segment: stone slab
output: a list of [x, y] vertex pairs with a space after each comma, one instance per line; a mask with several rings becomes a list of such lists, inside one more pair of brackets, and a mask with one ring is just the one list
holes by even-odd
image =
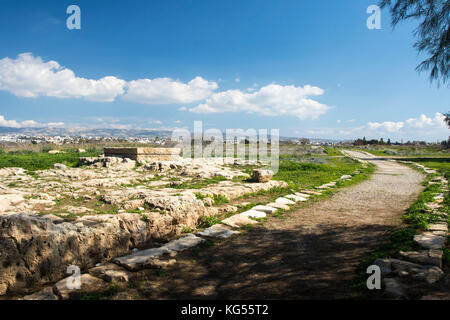
[[172, 241], [162, 246], [166, 249], [170, 251], [180, 252], [191, 248], [198, 245], [200, 243], [204, 241], [204, 239], [198, 237], [193, 234], [188, 234], [176, 240]]
[[296, 192], [295, 195], [301, 197], [306, 198], [308, 198], [312, 195], [308, 194], [299, 192]]
[[267, 214], [272, 214], [277, 211], [277, 209], [273, 207], [270, 206], [258, 205], [254, 207], [250, 210], [254, 210], [263, 212]]
[[322, 193], [323, 192], [312, 190], [303, 190], [300, 192], [312, 195], [321, 195]]
[[52, 287], [48, 287], [46, 288], [45, 288], [40, 291], [30, 295], [23, 297], [23, 300], [59, 300], [58, 296], [53, 292], [53, 288]]
[[440, 236], [427, 232], [414, 236], [414, 241], [416, 242], [423, 247], [429, 249], [438, 249], [442, 248], [445, 244], [445, 237]]
[[308, 200], [307, 198], [301, 197], [291, 194], [292, 195], [287, 195], [284, 197], [292, 200], [296, 202], [303, 202]]
[[428, 284], [432, 284], [440, 280], [444, 274], [442, 270], [438, 266], [422, 265], [397, 259], [390, 259], [393, 268], [399, 275], [403, 275], [410, 276], [414, 279], [424, 281], [428, 283]]
[[433, 265], [439, 267], [443, 266], [442, 265], [442, 261], [443, 251], [438, 249], [431, 249], [433, 250], [412, 251], [408, 252], [400, 251], [399, 254], [403, 259], [410, 261], [414, 263], [422, 264], [427, 265]]
[[200, 232], [197, 232], [196, 235], [205, 237], [218, 238], [227, 238], [235, 234], [239, 233], [238, 231], [234, 231], [230, 230], [222, 225], [218, 224], [216, 224]]
[[125, 256], [114, 259], [114, 263], [116, 263], [132, 271], [139, 270], [151, 266], [153, 261], [161, 257], [166, 254], [169, 254], [170, 252], [167, 248], [163, 247], [158, 247], [160, 248], [155, 248], [138, 251], [130, 255]]
[[252, 224], [250, 225], [257, 224], [258, 222], [247, 217], [237, 214], [235, 215], [223, 220], [222, 223], [223, 224], [227, 225], [234, 228], [238, 228], [245, 225]]
[[126, 271], [121, 267], [113, 263], [106, 263], [88, 270], [89, 274], [93, 276], [104, 280], [108, 282], [122, 283], [126, 283], [130, 280], [131, 276], [130, 272]]
[[248, 210], [248, 211], [240, 213], [241, 216], [253, 218], [265, 218], [267, 214], [264, 212], [253, 210]]
[[109, 290], [109, 284], [103, 280], [95, 277], [89, 274], [84, 274], [80, 275], [81, 289], [71, 288], [72, 282], [71, 283], [72, 278], [71, 277], [63, 279], [56, 283], [53, 289], [56, 294], [62, 299], [65, 300], [73, 298], [80, 298], [81, 293], [101, 293], [105, 292]]
[[279, 203], [287, 205], [295, 204], [295, 202], [286, 198], [281, 197], [277, 199], [276, 198], [275, 203]]
[[448, 227], [447, 223], [438, 223], [436, 224], [430, 224], [429, 227], [428, 231], [442, 231], [446, 232], [448, 231]]
[[284, 204], [272, 202], [272, 203], [267, 204], [266, 206], [272, 207], [278, 209], [285, 210], [289, 210], [290, 208], [289, 206]]
[[327, 189], [335, 186], [336, 184], [336, 182], [329, 182], [331, 183], [324, 184], [318, 187], [315, 188], [317, 189]]

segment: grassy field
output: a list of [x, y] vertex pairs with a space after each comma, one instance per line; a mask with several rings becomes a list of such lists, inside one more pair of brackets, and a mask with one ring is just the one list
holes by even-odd
[[324, 164], [298, 162], [290, 160], [284, 160], [280, 161], [279, 170], [274, 177], [274, 180], [279, 180], [286, 181], [291, 189], [298, 190], [321, 185], [340, 178], [343, 175], [347, 175], [351, 174], [356, 170], [362, 170], [361, 164], [348, 158], [338, 158], [326, 157]]
[[429, 168], [434, 169], [436, 170], [447, 178], [450, 178], [450, 158], [442, 157], [444, 158], [409, 158], [403, 159], [401, 160], [413, 161], [423, 165]]
[[450, 153], [448, 149], [428, 146], [412, 147], [414, 146], [378, 146], [380, 147], [358, 148], [353, 148], [351, 149], [365, 151], [372, 154], [376, 156], [391, 156], [400, 157], [404, 156], [411, 157], [450, 157]]
[[84, 153], [79, 153], [74, 150], [68, 150], [64, 152], [66, 153], [52, 154], [45, 152], [22, 151], [4, 152], [0, 152], [0, 168], [15, 167], [20, 167], [29, 171], [50, 169], [55, 163], [61, 163], [71, 167], [77, 166], [79, 156], [88, 157], [98, 156], [100, 152], [96, 150], [88, 150]]

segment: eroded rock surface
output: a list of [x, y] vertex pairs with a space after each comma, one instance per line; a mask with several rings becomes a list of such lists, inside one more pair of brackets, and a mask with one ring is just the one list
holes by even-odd
[[[229, 205], [215, 206], [214, 199], [219, 196], [230, 200], [252, 193], [277, 187], [287, 187], [286, 183], [279, 181], [270, 181], [266, 183], [250, 183], [243, 181], [249, 176], [238, 169], [239, 165], [224, 165], [216, 160], [208, 160], [192, 162], [187, 158], [176, 162], [159, 161], [142, 163], [137, 167], [136, 161], [124, 158], [100, 157], [96, 158], [80, 158], [81, 167], [73, 168], [57, 165], [53, 169], [36, 171], [31, 175], [21, 168], [0, 169], [0, 288], [0, 295], [20, 293], [25, 294], [37, 287], [57, 281], [65, 277], [68, 266], [75, 265], [84, 270], [92, 269], [97, 264], [129, 253], [131, 249], [145, 245], [153, 241], [168, 241], [180, 235], [183, 227], [195, 228], [201, 217], [233, 213], [237, 211], [236, 207]], [[104, 279], [125, 276], [117, 270], [111, 270], [98, 277]], [[252, 224], [252, 219], [241, 219]], [[239, 176], [244, 180], [234, 179]]]

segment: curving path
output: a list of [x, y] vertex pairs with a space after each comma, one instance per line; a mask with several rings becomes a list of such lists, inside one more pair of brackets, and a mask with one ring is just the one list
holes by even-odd
[[234, 237], [212, 247], [203, 249], [199, 253], [187, 252], [176, 257], [179, 263], [166, 269], [166, 276], [149, 275], [143, 286], [147, 288], [148, 298], [157, 299], [180, 299], [184, 298], [203, 299], [321, 299], [349, 298], [354, 297], [351, 289], [348, 285], [355, 275], [356, 269], [364, 254], [386, 237], [389, 230], [401, 224], [401, 216], [415, 199], [422, 189], [420, 184], [424, 176], [414, 170], [391, 161], [381, 160], [360, 152], [348, 151], [351, 155], [368, 160], [375, 164], [377, 168], [371, 179], [340, 191], [327, 200], [309, 204], [307, 207], [288, 214], [285, 219], [271, 219], [261, 227], [256, 227], [253, 231]]

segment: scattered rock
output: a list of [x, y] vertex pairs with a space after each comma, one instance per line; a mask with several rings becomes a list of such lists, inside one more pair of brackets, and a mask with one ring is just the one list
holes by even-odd
[[241, 214], [237, 214], [235, 215], [223, 220], [222, 223], [223, 224], [227, 225], [234, 228], [238, 228], [245, 225], [253, 225], [258, 223], [258, 222], [249, 218], [245, 216], [239, 215]]
[[270, 170], [259, 169], [255, 169], [252, 173], [252, 180], [256, 182], [263, 183], [267, 182], [271, 180], [274, 174], [274, 172]]
[[421, 265], [401, 260], [395, 259], [390, 259], [392, 267], [396, 272], [405, 276], [410, 276], [414, 279], [424, 281], [430, 284], [434, 283], [440, 279], [444, 274], [441, 269], [435, 266]]
[[128, 170], [134, 168], [137, 162], [128, 158], [112, 157], [107, 157], [101, 156], [96, 158], [94, 157], [79, 157], [79, 166], [87, 166], [100, 168], [101, 167], [111, 168], [123, 170]]
[[405, 298], [406, 296], [405, 290], [403, 286], [399, 281], [398, 279], [394, 278], [384, 278], [383, 281], [385, 288], [384, 294], [392, 298], [396, 299]]
[[119, 266], [113, 263], [107, 263], [95, 267], [88, 270], [89, 274], [95, 277], [102, 279], [107, 282], [124, 283], [128, 282], [131, 277], [130, 273]]
[[73, 289], [72, 287], [73, 285], [71, 277], [63, 279], [56, 283], [54, 287], [54, 291], [60, 298], [64, 300], [73, 299], [79, 299], [83, 293], [103, 293], [109, 290], [109, 286], [108, 283], [101, 279], [94, 277], [89, 274], [82, 274], [80, 277], [81, 289]]
[[23, 300], [57, 300], [59, 299], [57, 295], [53, 292], [53, 288], [51, 287], [47, 287], [36, 293], [23, 297]]
[[53, 164], [53, 169], [60, 170], [66, 170], [68, 167], [65, 165], [60, 163], [57, 163]]
[[434, 266], [429, 268], [424, 268], [423, 270], [416, 273], [412, 275], [413, 278], [417, 280], [421, 280], [427, 282], [428, 284], [432, 284], [440, 280], [444, 275], [443, 271], [438, 267]]
[[227, 238], [235, 234], [239, 233], [238, 231], [234, 231], [230, 230], [225, 227], [218, 224], [216, 224], [200, 232], [197, 232], [197, 235], [205, 237], [220, 238]]

